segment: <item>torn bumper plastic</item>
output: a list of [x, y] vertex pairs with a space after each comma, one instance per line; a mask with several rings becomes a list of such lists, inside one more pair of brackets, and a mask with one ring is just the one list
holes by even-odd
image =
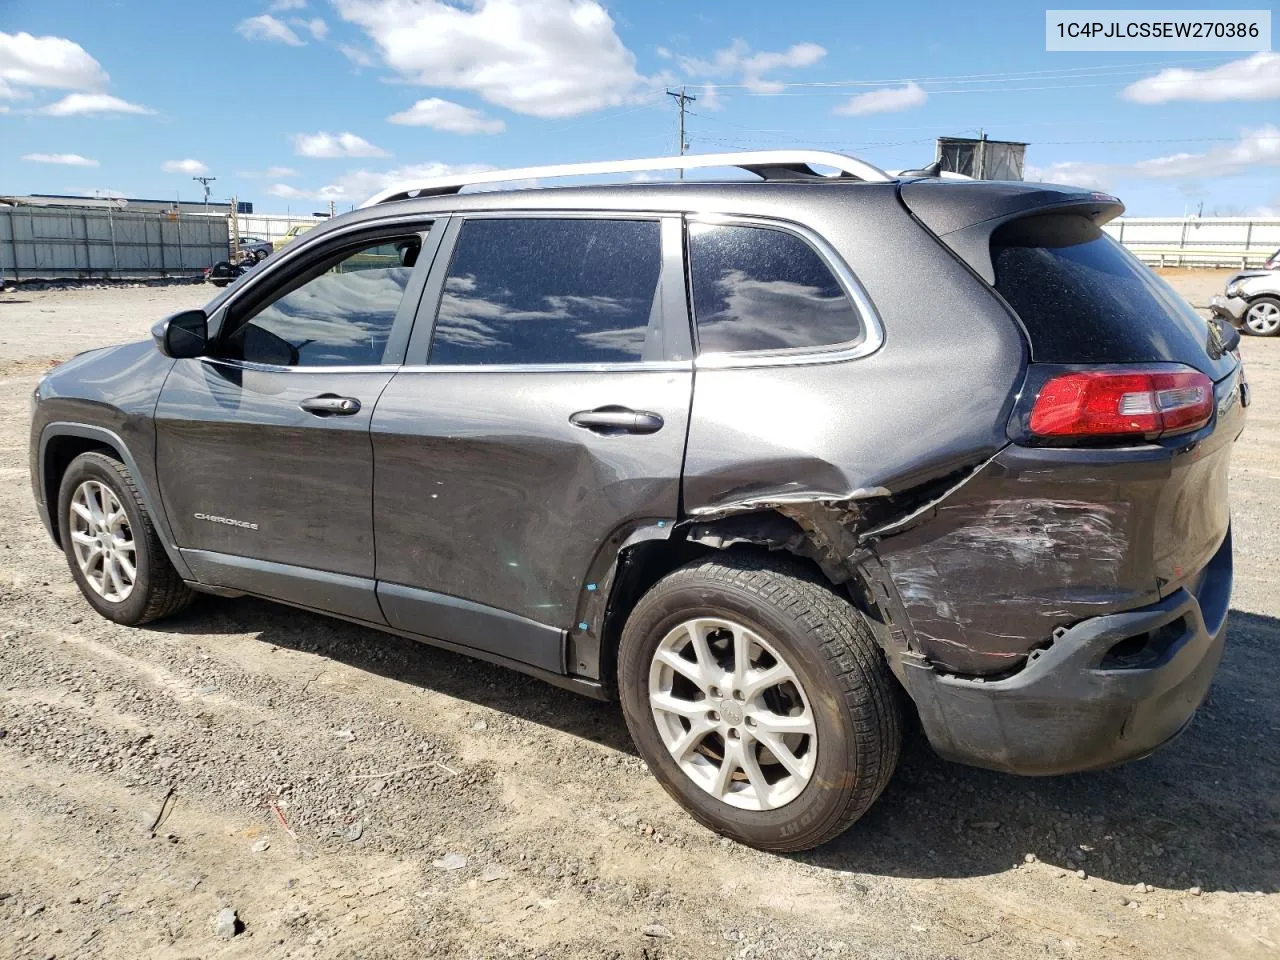
[[1144, 756], [1181, 732], [1205, 697], [1222, 654], [1232, 578], [1231, 536], [1231, 532], [1201, 573], [1156, 604], [1086, 620], [1059, 632], [1049, 648], [1035, 651], [1017, 675], [986, 681], [937, 673], [928, 666], [905, 663], [904, 679], [931, 744], [944, 758], [991, 769], [1027, 775], [1050, 775], [1101, 768]]

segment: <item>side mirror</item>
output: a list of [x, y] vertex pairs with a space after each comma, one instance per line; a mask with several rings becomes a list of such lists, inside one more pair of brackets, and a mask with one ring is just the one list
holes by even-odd
[[1235, 326], [1225, 320], [1220, 318], [1216, 318], [1220, 331], [1224, 351], [1229, 352], [1236, 350], [1239, 346], [1241, 337], [1240, 332]]
[[175, 359], [193, 358], [202, 356], [206, 353], [208, 346], [207, 316], [203, 310], [197, 309], [178, 312], [167, 317], [155, 325], [151, 331], [157, 347], [165, 356]]

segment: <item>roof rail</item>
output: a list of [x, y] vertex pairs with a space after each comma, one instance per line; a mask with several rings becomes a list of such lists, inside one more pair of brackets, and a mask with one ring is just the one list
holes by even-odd
[[769, 180], [821, 176], [812, 169], [814, 164], [837, 168], [840, 176], [871, 182], [888, 182], [893, 178], [877, 167], [858, 159], [831, 152], [811, 150], [769, 150], [552, 165], [493, 171], [401, 182], [378, 192], [361, 204], [362, 209], [386, 202], [419, 197], [455, 194], [467, 186], [544, 178], [716, 167], [737, 167]]

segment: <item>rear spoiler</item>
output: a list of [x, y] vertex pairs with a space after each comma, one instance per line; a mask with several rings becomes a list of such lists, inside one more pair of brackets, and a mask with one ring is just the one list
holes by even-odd
[[1101, 226], [1124, 212], [1124, 205], [1115, 197], [1101, 192], [1087, 192], [1071, 187], [1013, 182], [918, 180], [902, 184], [899, 189], [900, 198], [911, 214], [991, 285], [995, 280], [990, 254], [991, 234], [1002, 225], [1016, 219], [1053, 213], [1070, 213], [1088, 217]]

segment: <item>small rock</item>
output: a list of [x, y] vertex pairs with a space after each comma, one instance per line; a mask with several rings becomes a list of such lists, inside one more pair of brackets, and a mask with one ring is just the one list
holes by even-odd
[[24, 917], [29, 918], [37, 915], [43, 912], [45, 908], [42, 904], [36, 904], [26, 909], [24, 913]]
[[1037, 862], [1037, 856], [1033, 853], [1028, 853], [1024, 855], [1024, 862], [1029, 864]]
[[1133, 902], [1126, 896], [1121, 895], [1118, 899], [1121, 906], [1130, 906]]
[[1056, 871], [1055, 876], [1058, 878], [1062, 878], [1066, 877], [1066, 871], [1060, 869]]
[[722, 935], [724, 940], [733, 943], [740, 942], [742, 935], [737, 929], [731, 929], [725, 931]]
[[487, 730], [487, 723], [483, 720], [478, 720], [473, 724], [471, 729], [474, 731], [481, 732]]
[[215, 922], [215, 935], [228, 941], [243, 931], [244, 926], [238, 917], [237, 912], [232, 908], [224, 908], [217, 915]]
[[347, 742], [352, 742], [357, 738], [354, 732], [350, 730], [340, 730], [334, 732], [332, 736]]
[[1193, 886], [1188, 890], [1189, 894], [1193, 896], [1198, 897], [1202, 895], [1202, 888], [1199, 886]]
[[483, 882], [488, 883], [508, 879], [511, 872], [504, 867], [499, 865], [491, 865], [485, 868], [481, 878]]
[[270, 842], [264, 839], [256, 842], [251, 846], [251, 851], [254, 853], [262, 853], [267, 851], [270, 847]]
[[363, 820], [357, 820], [350, 824], [344, 833], [344, 839], [349, 842], [355, 842], [361, 839], [363, 832]]
[[642, 934], [647, 937], [659, 939], [671, 938], [672, 934], [663, 924], [653, 923], [642, 928]]
[[1086, 879], [1087, 875], [1083, 869], [1079, 869], [1075, 871], [1075, 876], [1080, 879]]
[[448, 871], [455, 871], [464, 868], [468, 862], [465, 856], [455, 853], [450, 853], [439, 859], [433, 862], [433, 865], [440, 869]]

